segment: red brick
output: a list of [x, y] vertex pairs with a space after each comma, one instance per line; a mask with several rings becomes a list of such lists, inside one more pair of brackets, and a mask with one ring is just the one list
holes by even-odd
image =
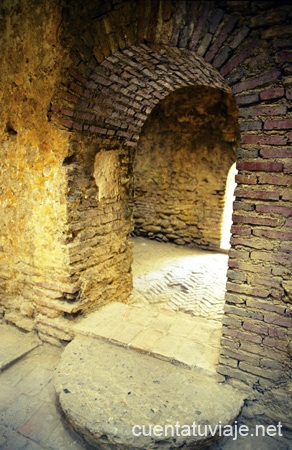
[[283, 163], [277, 162], [256, 161], [238, 161], [237, 164], [237, 169], [239, 170], [256, 171], [277, 172], [282, 172], [283, 170]]
[[225, 351], [225, 355], [220, 355], [219, 358], [219, 364], [224, 364], [233, 368], [237, 368], [238, 364], [238, 360], [231, 357], [227, 354], [228, 352], [229, 351]]
[[63, 99], [72, 103], [78, 103], [76, 102], [80, 99], [73, 94], [69, 92], [61, 91], [59, 92], [59, 96], [62, 100]]
[[237, 350], [239, 348], [240, 344], [240, 342], [238, 341], [233, 340], [235, 339], [222, 338], [221, 342], [223, 347], [226, 347], [230, 349], [234, 349]]
[[281, 98], [283, 97], [285, 92], [284, 89], [279, 87], [280, 88], [275, 88], [267, 90], [264, 91], [260, 93], [260, 99], [264, 100], [277, 99]]
[[67, 108], [61, 108], [60, 112], [61, 114], [69, 117], [73, 117], [74, 115], [74, 110]]
[[282, 200], [285, 201], [291, 201], [292, 203], [292, 190], [287, 191], [283, 192], [282, 196]]
[[246, 320], [246, 318], [258, 320], [263, 321], [263, 313], [259, 311], [252, 311], [248, 309], [244, 306], [244, 303], [241, 304], [241, 306], [226, 303], [225, 306], [225, 314], [229, 316], [231, 315], [232, 316], [234, 320], [238, 320], [241, 318], [245, 318], [242, 320]]
[[235, 94], [238, 93], [253, 89], [263, 85], [271, 83], [275, 81], [280, 77], [281, 73], [279, 70], [275, 70], [271, 72], [270, 72], [258, 77], [254, 77], [250, 79], [233, 86], [233, 91]]
[[240, 271], [232, 270], [230, 267], [227, 272], [227, 278], [232, 281], [233, 280], [237, 280], [244, 281], [245, 283], [246, 279], [246, 274]]
[[[287, 334], [287, 330], [279, 328], [274, 328], [270, 327], [269, 330], [269, 338], [265, 338], [265, 340], [271, 338], [286, 338], [288, 333]], [[273, 346], [276, 347], [276, 348], [280, 346], [280, 343], [277, 343], [279, 344]], [[287, 342], [286, 344], [286, 349], [287, 347]]]
[[249, 252], [245, 251], [241, 251], [231, 248], [229, 251], [229, 257], [232, 258], [242, 259], [246, 260], [249, 259]]
[[58, 105], [54, 104], [52, 104], [50, 110], [50, 112], [59, 113], [60, 111], [60, 107]]
[[238, 20], [237, 18], [231, 17], [222, 29], [218, 37], [205, 56], [205, 60], [210, 63], [214, 57], [221, 48], [227, 37], [228, 37], [235, 26]]
[[227, 348], [224, 350], [224, 354], [231, 358], [235, 358], [236, 360], [243, 361], [247, 361], [254, 364], [259, 365], [260, 361], [259, 357], [252, 354], [248, 353], [241, 352], [241, 349], [238, 351], [231, 350]]
[[250, 227], [245, 226], [235, 225], [233, 224], [231, 227], [231, 233], [233, 233], [235, 235], [245, 236], [249, 236], [251, 235], [251, 231]]
[[287, 112], [287, 107], [283, 105], [275, 105], [271, 106], [269, 105], [265, 105], [263, 106], [256, 106], [254, 109], [254, 111], [255, 115], [264, 116], [269, 115], [267, 116], [285, 115]]
[[272, 250], [274, 246], [271, 242], [267, 243], [267, 241], [262, 239], [255, 239], [253, 236], [249, 237], [243, 236], [245, 237], [233, 237], [232, 235], [230, 242], [232, 246], [234, 246], [241, 245], [245, 247], [249, 247], [255, 249], [259, 249]]
[[93, 132], [96, 133], [103, 135], [103, 134], [107, 134], [107, 130], [106, 128], [98, 127], [100, 126], [91, 125], [89, 129]]
[[[264, 277], [262, 273], [258, 274], [256, 273], [249, 277], [248, 279], [248, 283], [251, 284], [258, 285], [262, 286], [263, 285], [267, 287], [275, 288], [276, 289], [280, 289], [281, 287], [280, 283], [281, 279], [280, 278], [272, 277]], [[267, 245], [270, 245], [264, 250], [272, 249], [273, 251], [274, 247], [274, 246], [272, 242], [270, 241], [269, 240]], [[266, 242], [266, 240], [261, 240], [262, 243]]]
[[201, 35], [203, 29], [208, 18], [209, 13], [210, 9], [210, 3], [205, 3], [201, 15], [200, 15], [193, 34], [190, 42], [189, 47], [190, 50], [194, 50]]
[[260, 150], [260, 155], [264, 158], [292, 158], [292, 149], [290, 148], [280, 148], [276, 147], [278, 148], [265, 148]]
[[[286, 352], [287, 350], [287, 341], [285, 340], [276, 339], [274, 338], [279, 336], [273, 336], [271, 333], [272, 328], [270, 328], [270, 332], [268, 337], [265, 337], [264, 340], [263, 344], [268, 347], [273, 347], [282, 351]], [[283, 333], [283, 334], [278, 337], [285, 337], [287, 333]]]
[[259, 324], [252, 322], [244, 322], [243, 325], [243, 329], [259, 334], [268, 335], [269, 333], [267, 325], [266, 327], [265, 327]]
[[241, 198], [239, 197], [254, 199], [264, 199], [275, 200], [279, 200], [279, 193], [274, 191], [265, 191], [249, 189], [239, 188], [237, 187], [235, 190], [235, 196]]
[[292, 215], [292, 207], [280, 206], [265, 204], [259, 204], [257, 205], [256, 206], [256, 211], [264, 213], [269, 213], [282, 215], [287, 217]]
[[239, 284], [228, 282], [227, 281], [226, 286], [227, 291], [235, 292], [262, 298], [267, 298], [270, 293], [270, 291], [266, 289], [260, 288], [251, 287], [251, 286], [244, 284]]
[[262, 338], [262, 337], [256, 334], [253, 334], [249, 332], [237, 330], [238, 329], [233, 329], [229, 327], [223, 326], [222, 330], [223, 332], [223, 336], [230, 336], [236, 338], [240, 339], [238, 340], [248, 341], [261, 344], [263, 339]]
[[239, 262], [237, 260], [231, 259], [229, 257], [228, 263], [228, 267], [231, 268], [239, 268]]
[[248, 224], [263, 225], [275, 227], [280, 225], [280, 221], [277, 219], [273, 219], [269, 218], [259, 217], [259, 215], [252, 216], [250, 215], [245, 216], [241, 215], [234, 214], [232, 215], [232, 219], [234, 223], [241, 223]]
[[241, 95], [236, 97], [236, 103], [239, 105], [245, 105], [249, 104], [258, 103], [259, 99], [259, 95], [256, 93], [252, 93], [254, 94]]
[[292, 127], [292, 119], [286, 119], [282, 120], [269, 120], [265, 121], [264, 125], [264, 129], [268, 130], [285, 129], [291, 129]]
[[85, 129], [81, 123], [75, 122], [73, 125], [73, 129], [79, 131], [83, 131], [81, 130]]
[[289, 23], [288, 25], [281, 25], [270, 27], [262, 31], [262, 37], [264, 40], [269, 39], [274, 37], [278, 38], [286, 35], [291, 36], [292, 31], [292, 27]]
[[283, 314], [286, 308], [286, 306], [282, 306], [276, 305], [273, 303], [269, 301], [262, 301], [257, 299], [251, 298], [246, 301], [247, 308], [255, 308], [261, 310], [273, 312], [276, 312], [280, 314]]
[[251, 117], [254, 118], [260, 116], [284, 116], [287, 112], [287, 107], [283, 105], [275, 105], [271, 106], [269, 105], [265, 105], [263, 106], [251, 106], [243, 108], [241, 107], [239, 111], [239, 117], [247, 118]]
[[273, 262], [277, 264], [281, 264], [282, 265], [291, 267], [291, 257], [292, 256], [283, 254], [283, 256], [279, 255], [280, 254], [275, 254], [274, 259], [273, 257]]
[[239, 364], [239, 368], [249, 373], [254, 374], [267, 379], [271, 380], [276, 381], [280, 378], [281, 374], [281, 371], [277, 370], [270, 370], [266, 368], [261, 368], [257, 367], [254, 365], [249, 364], [245, 362], [240, 362]]
[[70, 67], [69, 70], [70, 75], [71, 75], [78, 81], [82, 84], [85, 85], [87, 83], [88, 79], [86, 78], [75, 69], [72, 67]]
[[256, 261], [275, 262], [275, 257], [276, 255], [272, 252], [259, 251], [253, 250], [255, 251], [252, 251], [250, 256], [251, 258], [251, 260]]
[[[285, 371], [285, 363], [278, 361], [279, 357], [279, 353], [275, 358], [276, 359], [272, 359], [269, 357], [265, 358], [261, 358], [260, 362], [260, 366], [262, 367], [266, 367], [269, 369], [274, 369], [278, 370], [279, 369], [283, 371], [284, 369]], [[272, 426], [274, 430], [274, 426], [272, 424]]]
[[279, 247], [278, 246], [278, 251], [289, 253], [292, 253], [292, 240], [291, 242], [281, 243]]
[[280, 176], [269, 174], [259, 174], [258, 177], [258, 183], [261, 184], [277, 185], [282, 186], [292, 186], [292, 178], [287, 175]]
[[241, 370], [236, 368], [232, 368], [228, 366], [222, 365], [224, 364], [219, 364], [217, 368], [217, 372], [223, 375], [237, 379], [251, 386], [255, 385], [259, 381], [257, 376], [246, 373]]
[[292, 328], [292, 319], [291, 317], [287, 317], [274, 314], [265, 314], [264, 317], [264, 321], [267, 323], [277, 325], [281, 327], [288, 328]]
[[241, 296], [236, 295], [228, 292], [226, 292], [225, 296], [226, 304], [245, 304], [245, 303]]
[[283, 240], [292, 240], [292, 231], [284, 231], [269, 229], [262, 229], [258, 228], [253, 230], [253, 235], [261, 237], [265, 237], [270, 239]]
[[221, 68], [220, 72], [223, 77], [224, 77], [229, 73], [235, 68], [239, 66], [246, 59], [251, 55], [258, 46], [258, 43], [251, 43], [248, 48], [246, 48], [229, 61], [226, 65]]
[[257, 183], [257, 177], [254, 175], [246, 175], [236, 174], [235, 179], [236, 183], [239, 184], [243, 184], [256, 185]]
[[73, 126], [73, 122], [72, 120], [61, 117], [56, 117], [55, 119], [63, 126], [69, 129], [71, 129]]
[[77, 95], [82, 95], [83, 91], [83, 87], [75, 83], [70, 83], [70, 88], [73, 92], [79, 94]]
[[279, 135], [242, 135], [241, 138], [241, 144], [256, 145], [286, 145], [287, 143], [287, 137]]

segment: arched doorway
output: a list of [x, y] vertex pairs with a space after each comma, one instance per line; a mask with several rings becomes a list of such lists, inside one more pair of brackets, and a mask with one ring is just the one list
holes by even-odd
[[[233, 95], [211, 87], [197, 85], [177, 90], [170, 94], [156, 106], [147, 120], [142, 130], [137, 148], [134, 169], [134, 231], [133, 235], [140, 238], [134, 240], [134, 288], [133, 297], [135, 301], [145, 300], [160, 307], [183, 311], [193, 315], [217, 319], [222, 318], [224, 302], [227, 266], [227, 255], [222, 253], [222, 228], [229, 228], [225, 233], [230, 233], [230, 224], [227, 219], [227, 205], [233, 207], [226, 198], [226, 189], [230, 193], [232, 189], [231, 182], [230, 167], [235, 165], [235, 154], [238, 143], [238, 126], [237, 109]], [[168, 245], [158, 245], [157, 241]], [[148, 239], [143, 242], [140, 237]], [[143, 275], [143, 264], [146, 270]], [[201, 250], [212, 250], [207, 252]]]

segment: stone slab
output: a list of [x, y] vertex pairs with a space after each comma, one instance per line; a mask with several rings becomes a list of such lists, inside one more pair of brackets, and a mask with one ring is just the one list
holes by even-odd
[[1, 372], [26, 355], [41, 344], [41, 341], [32, 333], [25, 333], [14, 327], [4, 324], [0, 324], [0, 372]]
[[174, 449], [178, 448], [193, 449], [209, 448], [214, 437], [173, 435], [171, 428], [161, 436], [134, 436], [132, 426], [167, 425], [175, 427], [176, 424], [190, 426], [194, 424], [213, 427], [219, 424], [231, 424], [238, 417], [244, 402], [244, 394], [227, 385], [218, 383], [214, 377], [171, 364], [144, 354], [87, 336], [77, 336], [65, 349], [55, 374], [55, 387], [60, 405], [70, 425], [85, 438], [88, 443], [101, 450], [115, 449], [119, 450], [150, 449]]
[[193, 369], [203, 370], [212, 373], [222, 380], [222, 376], [216, 373], [216, 368], [218, 364], [220, 348], [221, 326], [219, 322], [205, 318], [191, 317], [181, 312], [176, 312], [157, 308], [150, 305], [129, 305], [116, 302], [111, 302], [100, 309], [90, 314], [86, 317], [82, 317], [79, 322], [74, 325], [74, 334], [79, 335], [91, 336], [140, 351], [164, 360], [183, 365]]

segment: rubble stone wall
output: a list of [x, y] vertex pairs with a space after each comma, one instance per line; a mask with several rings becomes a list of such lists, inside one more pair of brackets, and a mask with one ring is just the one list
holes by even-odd
[[67, 186], [66, 176], [61, 162], [68, 154], [68, 133], [54, 127], [47, 121], [47, 112], [61, 66], [66, 57], [66, 52], [58, 42], [58, 31], [62, 19], [60, 8], [53, 2], [44, 2], [33, 8], [30, 1], [16, 2], [3, 1], [0, 7], [1, 35], [1, 75], [0, 96], [1, 100], [0, 117], [0, 155], [0, 176], [1, 180], [0, 195], [1, 212], [0, 239], [0, 296], [1, 310], [7, 320], [16, 323], [24, 329], [34, 329], [37, 315], [41, 313], [49, 316], [53, 314], [51, 307], [56, 296], [61, 298], [69, 287], [67, 268], [68, 254], [62, 243], [62, 230], [66, 226], [67, 216], [66, 194]]

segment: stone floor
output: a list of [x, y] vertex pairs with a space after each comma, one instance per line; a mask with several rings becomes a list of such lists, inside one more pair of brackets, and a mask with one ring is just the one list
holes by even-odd
[[[173, 372], [175, 377], [182, 370], [192, 373], [203, 382], [206, 377], [211, 377], [216, 385], [223, 379], [214, 373], [219, 353], [220, 319], [223, 307], [222, 296], [224, 290], [226, 267], [226, 255], [202, 252], [197, 253], [192, 250], [139, 239], [135, 240], [134, 282], [135, 286], [131, 305], [111, 304], [80, 321], [75, 328], [76, 339], [65, 349], [54, 347], [39, 341], [35, 335], [23, 333], [11, 326], [0, 323], [0, 450], [85, 450], [89, 448], [69, 427], [63, 417], [57, 404], [54, 377], [64, 362], [74, 346], [89, 342], [84, 351], [90, 359], [91, 354], [100, 352], [108, 345], [116, 355], [109, 367], [114, 367], [123, 351], [130, 352], [140, 358], [150, 358], [153, 368], [166, 367], [165, 372]], [[283, 437], [256, 437], [252, 427], [249, 435], [235, 440], [229, 438], [210, 444], [210, 450], [292, 450], [291, 433], [287, 432]], [[93, 357], [85, 367], [83, 355], [71, 367], [75, 374], [93, 374], [100, 369], [101, 354]], [[78, 378], [78, 395], [84, 393], [84, 380]], [[222, 272], [219, 278], [214, 275], [215, 268]], [[109, 370], [100, 374], [107, 381]], [[192, 298], [191, 289], [197, 289], [197, 296]], [[60, 374], [67, 382], [65, 368]], [[212, 390], [207, 388], [207, 394], [212, 399]], [[164, 295], [166, 293], [175, 299], [176, 303]], [[103, 449], [110, 448], [105, 441]], [[111, 372], [111, 379], [115, 388], [114, 378]], [[85, 406], [80, 404], [80, 414]], [[65, 389], [65, 400], [69, 398]]]
[[34, 335], [24, 333], [11, 326], [0, 324], [0, 353], [5, 355], [5, 365], [0, 368], [0, 450], [82, 450], [86, 448], [78, 436], [73, 433], [62, 419], [57, 406], [53, 378], [55, 369], [59, 362], [63, 349], [42, 343], [36, 339]]
[[[5, 362], [5, 366], [0, 374], [0, 450], [89, 450], [88, 446], [68, 427], [57, 406], [53, 379], [55, 370], [59, 364], [64, 349], [42, 343], [28, 351], [28, 345], [35, 337], [21, 332], [11, 326], [0, 324], [0, 352], [10, 355], [10, 363]], [[292, 450], [292, 434], [287, 434], [284, 438], [247, 436], [238, 438], [237, 440], [229, 439], [212, 444], [209, 450]], [[18, 341], [18, 348], [14, 351], [14, 343]], [[254, 434], [252, 428], [250, 434]]]
[[225, 378], [216, 373], [216, 367], [218, 363], [220, 346], [221, 322], [198, 317], [191, 317], [186, 314], [165, 309], [159, 309], [155, 306], [141, 304], [129, 305], [113, 302], [81, 319], [74, 327], [75, 334], [83, 335], [107, 341], [117, 345], [130, 348], [176, 364], [190, 368], [209, 372], [221, 382]]
[[134, 256], [133, 267], [134, 287], [131, 299], [134, 304], [148, 304], [175, 311], [181, 311], [197, 317], [209, 318], [215, 320], [220, 320], [223, 314], [228, 256], [223, 253], [211, 252], [179, 246], [169, 243], [160, 243], [156, 241], [138, 237], [133, 239], [133, 250]]

